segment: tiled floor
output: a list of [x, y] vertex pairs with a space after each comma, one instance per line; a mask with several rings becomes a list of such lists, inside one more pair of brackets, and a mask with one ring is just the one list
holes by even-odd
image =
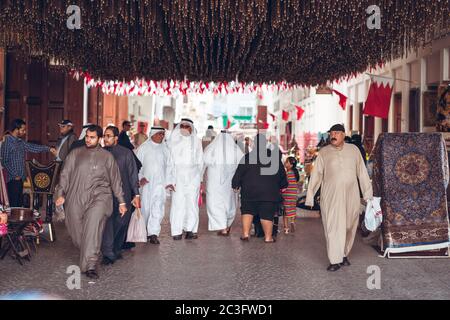
[[[378, 257], [377, 252], [357, 237], [350, 260], [353, 264], [334, 273], [325, 271], [328, 264], [322, 227], [320, 219], [305, 219], [297, 221], [297, 231], [290, 235], [279, 234], [277, 243], [265, 244], [261, 239], [251, 238], [250, 242], [244, 243], [239, 239], [239, 224], [234, 228], [231, 237], [218, 237], [215, 232], [207, 232], [207, 216], [202, 208], [199, 238], [194, 240], [173, 241], [169, 234], [167, 217], [163, 223], [161, 245], [140, 244], [112, 266], [100, 267], [100, 279], [93, 283], [81, 275], [81, 289], [68, 289], [66, 282], [70, 275], [66, 273], [68, 267], [78, 263], [78, 252], [73, 246], [63, 224], [56, 224], [58, 240], [53, 243], [42, 243], [36, 256], [22, 267], [8, 256], [0, 264], [0, 295], [34, 291], [65, 299], [450, 299], [450, 259], [386, 259]], [[381, 273], [381, 289], [367, 289], [367, 282], [370, 275], [366, 272], [370, 265], [379, 266]]]

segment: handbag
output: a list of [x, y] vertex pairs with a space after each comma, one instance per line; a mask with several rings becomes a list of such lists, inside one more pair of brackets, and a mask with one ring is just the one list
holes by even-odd
[[142, 214], [140, 210], [140, 208], [136, 208], [136, 209], [133, 213], [130, 221], [127, 234], [127, 238], [126, 242], [147, 242], [147, 232], [146, 228], [145, 219]]

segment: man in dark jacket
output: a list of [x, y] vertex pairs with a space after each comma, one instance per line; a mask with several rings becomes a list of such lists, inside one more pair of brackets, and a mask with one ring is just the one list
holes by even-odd
[[118, 144], [131, 150], [135, 149], [134, 148], [133, 144], [131, 142], [129, 137], [127, 133], [131, 129], [131, 125], [130, 121], [123, 121], [122, 126], [123, 130], [120, 133], [118, 139]]
[[248, 241], [252, 222], [254, 216], [259, 216], [264, 232], [265, 238], [265, 242], [274, 242], [275, 240], [272, 235], [274, 213], [278, 210], [279, 204], [282, 200], [280, 190], [288, 187], [288, 183], [284, 167], [281, 161], [280, 154], [277, 150], [273, 151], [267, 149], [267, 142], [266, 137], [262, 134], [257, 134], [255, 141], [254, 149], [249, 153], [244, 156], [236, 171], [232, 181], [232, 187], [237, 193], [240, 189], [241, 195], [241, 207], [243, 231], [242, 232], [241, 240]]
[[56, 160], [62, 162], [64, 161], [68, 154], [70, 150], [72, 145], [77, 139], [73, 130], [73, 124], [70, 120], [66, 119], [59, 123], [60, 133], [61, 135], [57, 143], [57, 149]]

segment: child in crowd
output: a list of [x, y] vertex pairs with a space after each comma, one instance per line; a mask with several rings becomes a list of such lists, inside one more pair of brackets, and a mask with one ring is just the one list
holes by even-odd
[[288, 234], [295, 231], [295, 226], [296, 208], [299, 176], [299, 173], [296, 167], [297, 165], [297, 160], [293, 157], [288, 157], [285, 162], [285, 166], [288, 183], [288, 187], [284, 190], [282, 194], [283, 198], [283, 203], [284, 229], [284, 233]]

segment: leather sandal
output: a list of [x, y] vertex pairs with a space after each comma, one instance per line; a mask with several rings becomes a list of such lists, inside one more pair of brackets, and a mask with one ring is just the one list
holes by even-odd
[[242, 236], [241, 235], [240, 240], [245, 241], [249, 241], [249, 236], [244, 237]]

